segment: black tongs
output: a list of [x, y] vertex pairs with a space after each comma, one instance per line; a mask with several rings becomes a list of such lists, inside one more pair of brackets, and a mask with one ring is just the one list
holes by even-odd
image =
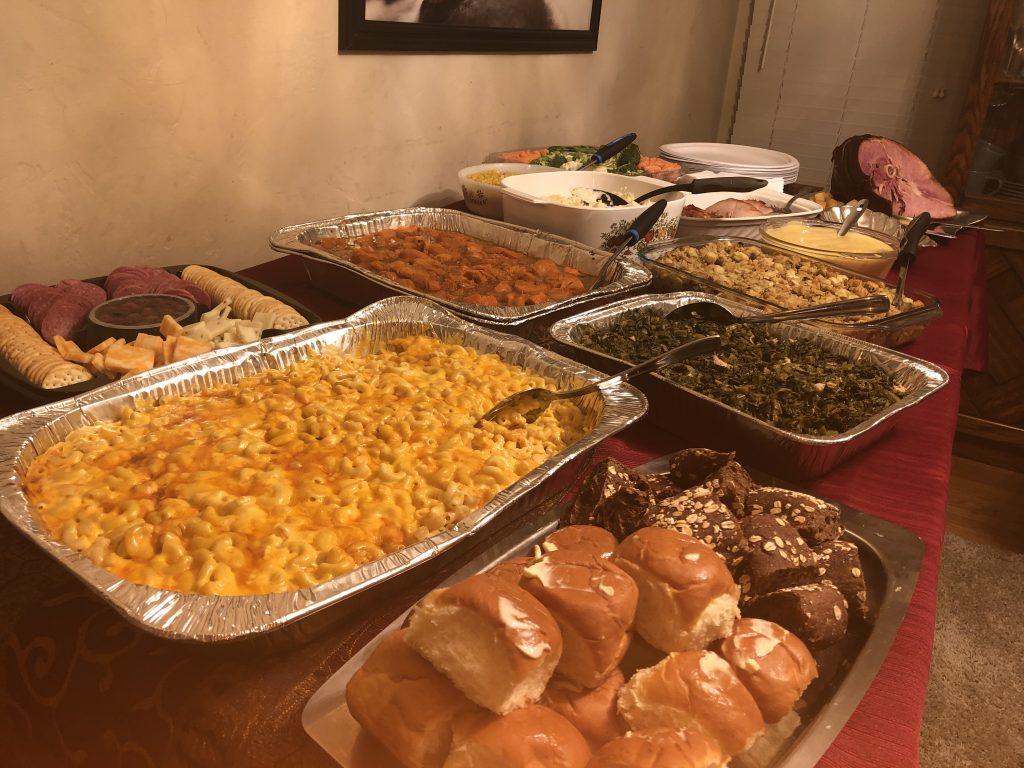
[[920, 241], [931, 224], [931, 217], [929, 213], [923, 212], [913, 219], [908, 226], [901, 241], [896, 263], [899, 273], [896, 291], [892, 305], [897, 312], [901, 311], [904, 298], [906, 284], [909, 268], [913, 262], [919, 249]]

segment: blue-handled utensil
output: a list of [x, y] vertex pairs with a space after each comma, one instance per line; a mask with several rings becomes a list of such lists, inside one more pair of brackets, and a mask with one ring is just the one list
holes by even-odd
[[580, 166], [579, 170], [586, 170], [610, 160], [636, 140], [637, 136], [636, 132], [630, 132], [619, 137], [597, 149], [589, 161]]
[[655, 224], [664, 212], [668, 205], [667, 201], [659, 200], [647, 207], [630, 225], [625, 234], [623, 241], [603, 264], [595, 279], [594, 287], [603, 286], [608, 276], [609, 271], [627, 249], [640, 242]]

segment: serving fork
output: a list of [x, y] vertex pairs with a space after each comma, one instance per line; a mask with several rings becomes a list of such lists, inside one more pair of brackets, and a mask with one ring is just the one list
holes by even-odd
[[678, 307], [666, 315], [667, 319], [676, 321], [693, 320], [713, 322], [724, 327], [739, 323], [752, 324], [775, 323], [789, 321], [799, 321], [838, 316], [851, 316], [887, 313], [891, 304], [885, 295], [871, 295], [866, 297], [842, 300], [819, 305], [765, 314], [743, 315], [735, 315], [728, 309], [720, 304], [710, 301], [697, 301]]
[[563, 399], [574, 399], [597, 392], [606, 386], [623, 383], [643, 374], [653, 372], [696, 356], [711, 353], [721, 346], [721, 336], [714, 335], [696, 339], [629, 368], [614, 376], [575, 389], [559, 392], [541, 388], [532, 388], [512, 395], [502, 400], [481, 417], [478, 424], [484, 421], [496, 421], [499, 416], [508, 412], [516, 412], [522, 415], [527, 423], [534, 423], [547, 409], [553, 401]]

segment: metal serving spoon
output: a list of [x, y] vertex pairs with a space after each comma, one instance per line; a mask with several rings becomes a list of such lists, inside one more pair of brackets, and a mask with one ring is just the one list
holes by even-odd
[[852, 211], [847, 216], [842, 223], [838, 231], [838, 236], [842, 237], [846, 235], [852, 227], [854, 227], [861, 216], [867, 208], [868, 204], [868, 199], [860, 199]]
[[791, 196], [783, 207], [778, 210], [774, 215], [785, 214], [792, 212], [793, 204], [799, 199], [807, 196], [813, 194], [815, 190], [812, 188]]
[[896, 263], [899, 273], [893, 304], [897, 310], [901, 310], [904, 298], [906, 284], [909, 268], [917, 253], [921, 238], [931, 224], [931, 217], [929, 213], [923, 212], [914, 218], [907, 227], [900, 244], [900, 248]]
[[667, 207], [667, 202], [662, 200], [654, 203], [644, 210], [632, 223], [625, 234], [623, 241], [601, 267], [595, 279], [594, 288], [603, 286], [608, 279], [611, 268], [616, 264], [623, 253], [632, 246], [641, 241], [658, 220]]
[[696, 339], [643, 362], [616, 375], [582, 387], [562, 392], [557, 392], [542, 388], [534, 388], [517, 393], [505, 398], [483, 415], [478, 423], [485, 421], [495, 421], [502, 414], [512, 412], [521, 413], [527, 423], [534, 423], [546, 410], [553, 401], [561, 399], [573, 399], [597, 392], [604, 386], [628, 381], [643, 374], [653, 372], [695, 356], [711, 353], [720, 347], [721, 339], [718, 335]]
[[[638, 196], [631, 204], [639, 204], [660, 195], [680, 191], [690, 192], [694, 194], [713, 192], [750, 192], [764, 187], [768, 184], [767, 180], [750, 177], [735, 177], [711, 178], [694, 179], [688, 182], [674, 184], [656, 189]], [[601, 190], [593, 190], [602, 194], [597, 197], [606, 205], [613, 206], [629, 205], [630, 203], [617, 194]]]
[[808, 307], [771, 313], [745, 316], [737, 316], [721, 305], [710, 301], [698, 301], [676, 308], [665, 317], [670, 320], [695, 320], [712, 322], [724, 327], [738, 323], [749, 324], [758, 324], [805, 320], [845, 315], [850, 316], [886, 313], [890, 305], [887, 297], [882, 295], [871, 296], [844, 300]]

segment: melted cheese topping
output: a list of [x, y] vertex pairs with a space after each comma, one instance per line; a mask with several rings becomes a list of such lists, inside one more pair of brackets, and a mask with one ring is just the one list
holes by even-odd
[[141, 584], [186, 592], [227, 595], [278, 593], [321, 583], [429, 536], [461, 519], [585, 433], [584, 415], [573, 402], [556, 401], [537, 422], [475, 423], [482, 413], [511, 393], [552, 383], [490, 355], [421, 335], [397, 340], [378, 352], [361, 356], [329, 350], [278, 370], [269, 370], [192, 395], [173, 396], [122, 414], [116, 421], [80, 428], [49, 449], [28, 468], [26, 494], [51, 535], [119, 577]]

